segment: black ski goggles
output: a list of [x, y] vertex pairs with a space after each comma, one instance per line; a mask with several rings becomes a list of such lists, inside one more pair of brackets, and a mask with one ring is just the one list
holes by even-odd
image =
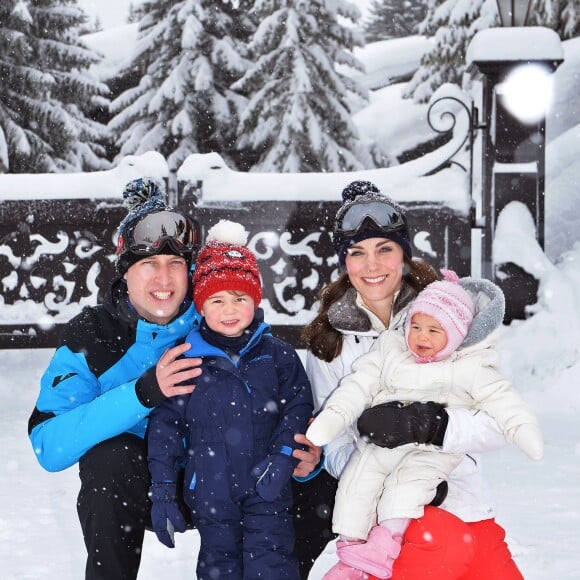
[[370, 220], [376, 225], [379, 230], [386, 232], [400, 230], [406, 227], [406, 221], [404, 215], [386, 200], [379, 200], [375, 199], [363, 200], [359, 199], [350, 205], [343, 206], [337, 213], [335, 221], [335, 226], [334, 233], [340, 236], [353, 236], [358, 233], [366, 220]]
[[127, 230], [125, 239], [119, 235], [117, 254], [127, 251], [139, 255], [154, 255], [160, 252], [164, 245], [168, 244], [175, 253], [182, 254], [191, 254], [199, 248], [199, 228], [198, 223], [177, 212], [169, 211], [161, 211], [154, 213], [147, 214], [130, 226]]

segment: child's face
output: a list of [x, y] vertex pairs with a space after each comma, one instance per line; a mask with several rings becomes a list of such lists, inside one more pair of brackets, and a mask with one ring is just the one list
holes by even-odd
[[408, 344], [410, 349], [417, 355], [423, 357], [429, 357], [434, 356], [442, 350], [447, 345], [447, 336], [440, 324], [434, 317], [421, 313], [417, 313], [412, 316], [408, 337]]
[[255, 312], [254, 301], [248, 294], [241, 292], [227, 291], [223, 291], [212, 295], [204, 302], [201, 313], [210, 329], [223, 335], [223, 336], [236, 337], [241, 336], [248, 326], [252, 323]]

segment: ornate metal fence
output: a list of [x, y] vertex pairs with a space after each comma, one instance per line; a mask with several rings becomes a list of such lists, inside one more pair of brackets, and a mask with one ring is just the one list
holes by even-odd
[[[449, 159], [464, 146], [467, 124], [457, 131], [455, 114], [451, 114], [452, 122], [442, 130], [453, 134], [441, 148], [414, 161], [392, 168], [345, 174], [299, 174], [290, 179], [284, 174], [244, 174], [230, 171], [217, 154], [193, 155], [184, 162], [177, 175], [177, 186], [169, 195], [172, 205], [197, 217], [204, 230], [222, 218], [238, 221], [250, 232], [249, 245], [257, 255], [264, 284], [264, 308], [267, 320], [279, 336], [298, 346], [300, 329], [315, 316], [317, 296], [322, 286], [339, 274], [330, 234], [342, 187], [353, 179], [369, 179], [407, 208], [415, 255], [427, 259], [433, 266], [452, 268], [462, 275], [469, 275], [471, 267], [471, 223], [468, 173], [460, 168], [449, 169]], [[120, 193], [127, 182], [139, 176], [168, 177], [167, 165], [158, 153], [149, 152], [139, 158], [127, 157], [113, 171], [79, 176], [27, 176], [22, 184], [15, 175], [0, 177], [0, 348], [49, 347], [57, 345], [60, 328], [84, 307], [101, 302], [114, 274], [114, 237], [117, 225], [125, 214]], [[23, 190], [28, 201], [16, 201]], [[41, 199], [49, 190], [53, 199]]]
[[56, 342], [59, 326], [78, 313], [83, 306], [97, 303], [114, 272], [112, 262], [114, 249], [113, 240], [116, 227], [124, 213], [121, 203], [75, 200], [29, 201], [5, 201], [0, 204], [0, 282], [1, 286], [0, 321], [0, 348], [37, 347], [53, 346]]
[[[3, 201], [0, 206], [0, 348], [49, 347], [56, 345], [60, 327], [87, 305], [95, 304], [101, 300], [114, 274], [114, 237], [117, 226], [125, 212], [119, 201], [71, 200]], [[257, 255], [264, 284], [264, 306], [266, 317], [278, 335], [299, 347], [299, 330], [315, 315], [317, 295], [322, 286], [337, 275], [337, 262], [329, 234], [338, 202], [314, 201], [255, 201], [206, 207], [202, 203], [195, 207], [193, 198], [185, 194], [178, 204], [181, 210], [196, 216], [205, 230], [222, 218], [242, 222], [250, 233], [249, 245]], [[470, 225], [467, 218], [439, 204], [418, 203], [407, 206], [416, 241], [429, 240], [430, 244], [415, 243], [414, 252], [440, 267], [451, 267], [463, 275], [469, 275], [469, 239]]]
[[[250, 233], [249, 245], [257, 256], [264, 287], [263, 305], [267, 321], [272, 325], [274, 334], [300, 347], [299, 333], [303, 326], [316, 315], [318, 292], [327, 282], [338, 277], [338, 262], [333, 248], [331, 235], [333, 218], [339, 206], [338, 202], [310, 202], [268, 201], [243, 203], [237, 207], [198, 207], [196, 214], [204, 227], [212, 226], [220, 219], [230, 219], [244, 224]], [[414, 240], [430, 240], [430, 243], [413, 246], [414, 255], [425, 259], [435, 266], [451, 268], [463, 276], [469, 275], [470, 263], [469, 243], [470, 235], [470, 223], [467, 216], [461, 215], [439, 204], [417, 203], [407, 206], [409, 221], [413, 226]]]

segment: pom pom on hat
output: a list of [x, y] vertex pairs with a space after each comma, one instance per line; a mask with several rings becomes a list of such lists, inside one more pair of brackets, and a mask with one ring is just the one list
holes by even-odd
[[123, 191], [123, 203], [128, 210], [127, 214], [120, 224], [118, 230], [119, 234], [123, 233], [129, 225], [147, 213], [152, 213], [156, 211], [162, 211], [170, 209], [165, 201], [164, 194], [161, 188], [161, 184], [150, 178], [145, 177], [136, 179], [128, 182]]
[[370, 181], [357, 180], [359, 181], [354, 181], [349, 184], [343, 189], [342, 194], [343, 203], [351, 202], [362, 196], [381, 196], [382, 194], [378, 187]]
[[469, 329], [475, 313], [474, 303], [467, 291], [459, 283], [459, 278], [455, 272], [448, 270], [441, 270], [445, 280], [433, 282], [421, 291], [410, 307], [407, 317], [405, 328], [405, 335], [408, 343], [411, 321], [414, 314], [421, 313], [431, 316], [437, 320], [447, 335], [447, 342], [445, 346], [432, 360], [437, 361], [444, 360], [461, 345]]
[[211, 296], [222, 291], [237, 291], [244, 292], [251, 296], [257, 309], [262, 297], [262, 293], [259, 269], [255, 255], [246, 246], [248, 233], [241, 224], [227, 220], [221, 220], [208, 231], [206, 243], [199, 252], [193, 277], [193, 298], [197, 311], [201, 312], [204, 302]]
[[241, 246], [247, 245], [248, 233], [242, 225], [238, 223], [223, 219], [209, 229], [206, 242], [216, 242]]

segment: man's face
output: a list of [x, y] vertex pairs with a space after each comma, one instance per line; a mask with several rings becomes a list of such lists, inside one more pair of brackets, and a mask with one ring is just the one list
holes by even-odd
[[141, 317], [153, 323], [165, 325], [175, 318], [188, 290], [188, 265], [185, 259], [179, 256], [162, 254], [146, 257], [132, 265], [124, 275], [127, 285], [129, 300]]

